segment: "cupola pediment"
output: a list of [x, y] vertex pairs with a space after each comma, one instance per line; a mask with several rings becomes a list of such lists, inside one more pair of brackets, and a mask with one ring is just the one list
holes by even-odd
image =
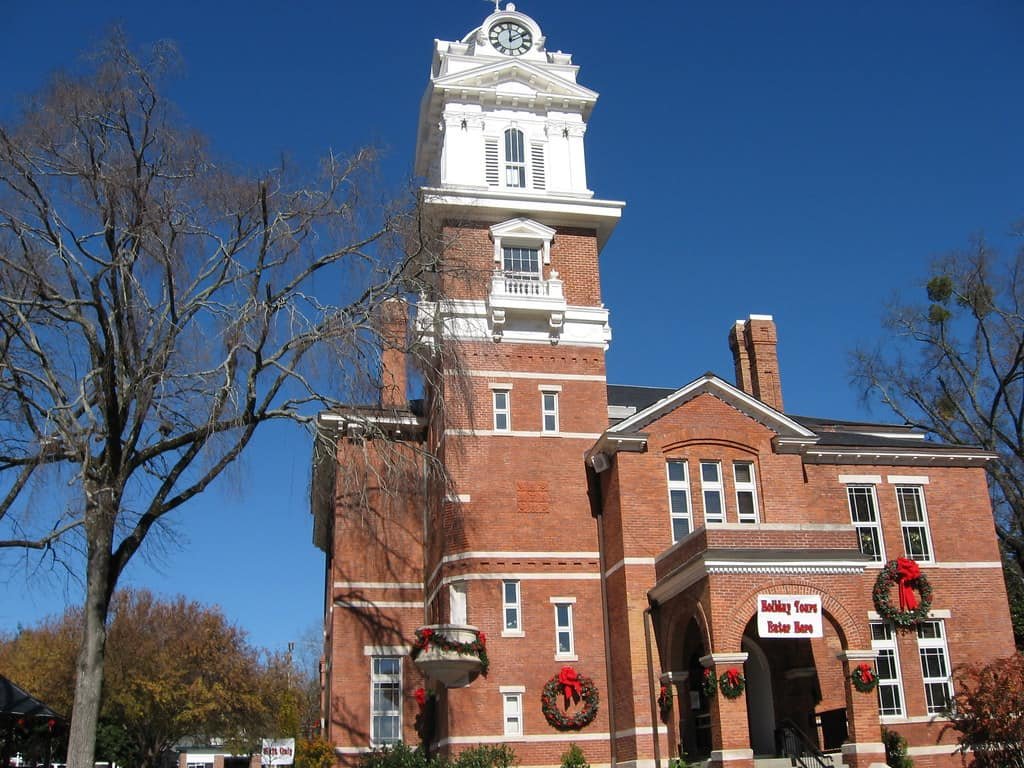
[[520, 92], [534, 94], [539, 97], [566, 99], [585, 106], [584, 117], [599, 97], [596, 92], [556, 75], [533, 63], [520, 60], [497, 60], [481, 66], [437, 77], [432, 84], [432, 91], [485, 93], [510, 92], [512, 88], [525, 89]]

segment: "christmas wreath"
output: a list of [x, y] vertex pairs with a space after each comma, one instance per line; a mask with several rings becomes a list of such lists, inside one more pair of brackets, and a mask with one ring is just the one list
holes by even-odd
[[703, 674], [701, 686], [703, 692], [707, 698], [713, 698], [716, 694], [718, 685], [718, 681], [713, 672], [710, 668], [705, 668]]
[[719, 687], [724, 695], [730, 699], [734, 699], [740, 696], [743, 692], [745, 688], [745, 679], [741, 673], [735, 668], [730, 668], [719, 677], [718, 682]]
[[874, 690], [878, 684], [878, 679], [869, 663], [863, 662], [858, 665], [853, 671], [850, 676], [854, 686], [859, 692], [868, 693]]
[[661, 721], [666, 724], [668, 723], [671, 715], [673, 696], [671, 688], [662, 682], [659, 692], [657, 702]]
[[[542, 711], [549, 724], [554, 728], [560, 730], [579, 730], [590, 724], [597, 716], [599, 699], [597, 688], [592, 679], [578, 674], [572, 666], [565, 666], [543, 686], [541, 698]], [[571, 703], [582, 703], [582, 708], [570, 715], [567, 711]], [[559, 697], [563, 700], [561, 708], [557, 705]]]
[[413, 660], [432, 645], [440, 650], [465, 655], [475, 656], [481, 660], [481, 673], [486, 677], [489, 667], [489, 660], [486, 649], [486, 635], [482, 632], [478, 632], [475, 640], [463, 643], [451, 640], [429, 627], [424, 627], [415, 631], [415, 638], [410, 655]]
[[[917, 563], [907, 558], [900, 557], [887, 563], [878, 575], [873, 590], [873, 601], [878, 614], [901, 630], [911, 629], [927, 616], [932, 603], [933, 590], [927, 578], [921, 571]], [[894, 607], [890, 600], [890, 591], [894, 583], [897, 587], [899, 607]], [[913, 593], [916, 586], [919, 597]]]

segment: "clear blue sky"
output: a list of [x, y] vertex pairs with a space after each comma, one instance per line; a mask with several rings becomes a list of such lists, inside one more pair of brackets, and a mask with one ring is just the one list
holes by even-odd
[[[572, 52], [583, 84], [602, 94], [587, 133], [589, 182], [599, 197], [627, 201], [622, 222], [602, 255], [604, 300], [611, 310], [614, 337], [608, 359], [610, 382], [678, 387], [709, 369], [733, 379], [726, 334], [732, 322], [751, 313], [771, 313], [779, 324], [782, 389], [788, 412], [813, 415], [886, 418], [884, 410], [866, 411], [849, 385], [847, 354], [856, 342], [877, 340], [883, 307], [897, 292], [913, 295], [934, 256], [963, 245], [977, 231], [1008, 249], [1007, 229], [1024, 214], [1024, 4], [1016, 0], [869, 2], [794, 1], [608, 2], [601, 0], [522, 0], [517, 8], [538, 20], [551, 48]], [[398, 189], [410, 174], [419, 100], [428, 76], [433, 38], [457, 40], [486, 17], [492, 3], [476, 0], [429, 2], [270, 2], [266, 0], [83, 3], [2, 1], [0, 118], [10, 118], [19, 94], [37, 89], [54, 69], [78, 66], [79, 56], [119, 22], [136, 45], [164, 37], [177, 41], [187, 66], [171, 93], [190, 124], [210, 137], [215, 151], [233, 164], [259, 170], [285, 155], [306, 163], [327, 149], [346, 150], [371, 141], [385, 148], [384, 179]], [[129, 567], [125, 582], [218, 605], [260, 645], [280, 649], [319, 622], [323, 595], [321, 555], [310, 545], [308, 438], [298, 430], [281, 430], [261, 440], [242, 467], [175, 518], [173, 534]], [[77, 586], [7, 554], [0, 555], [0, 630], [34, 622], [77, 598]]]

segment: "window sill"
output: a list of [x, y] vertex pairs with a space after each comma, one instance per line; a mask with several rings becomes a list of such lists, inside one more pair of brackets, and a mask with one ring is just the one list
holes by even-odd
[[501, 632], [501, 637], [518, 638], [525, 637], [525, 632], [521, 630], [505, 630]]
[[553, 657], [555, 661], [570, 661], [575, 662], [579, 661], [578, 655], [574, 654], [557, 654]]

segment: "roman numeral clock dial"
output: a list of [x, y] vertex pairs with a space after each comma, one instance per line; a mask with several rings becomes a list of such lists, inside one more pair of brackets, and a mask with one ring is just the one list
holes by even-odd
[[492, 46], [499, 52], [505, 55], [516, 56], [526, 53], [532, 46], [532, 34], [527, 28], [513, 21], [499, 21], [489, 29], [489, 40]]

